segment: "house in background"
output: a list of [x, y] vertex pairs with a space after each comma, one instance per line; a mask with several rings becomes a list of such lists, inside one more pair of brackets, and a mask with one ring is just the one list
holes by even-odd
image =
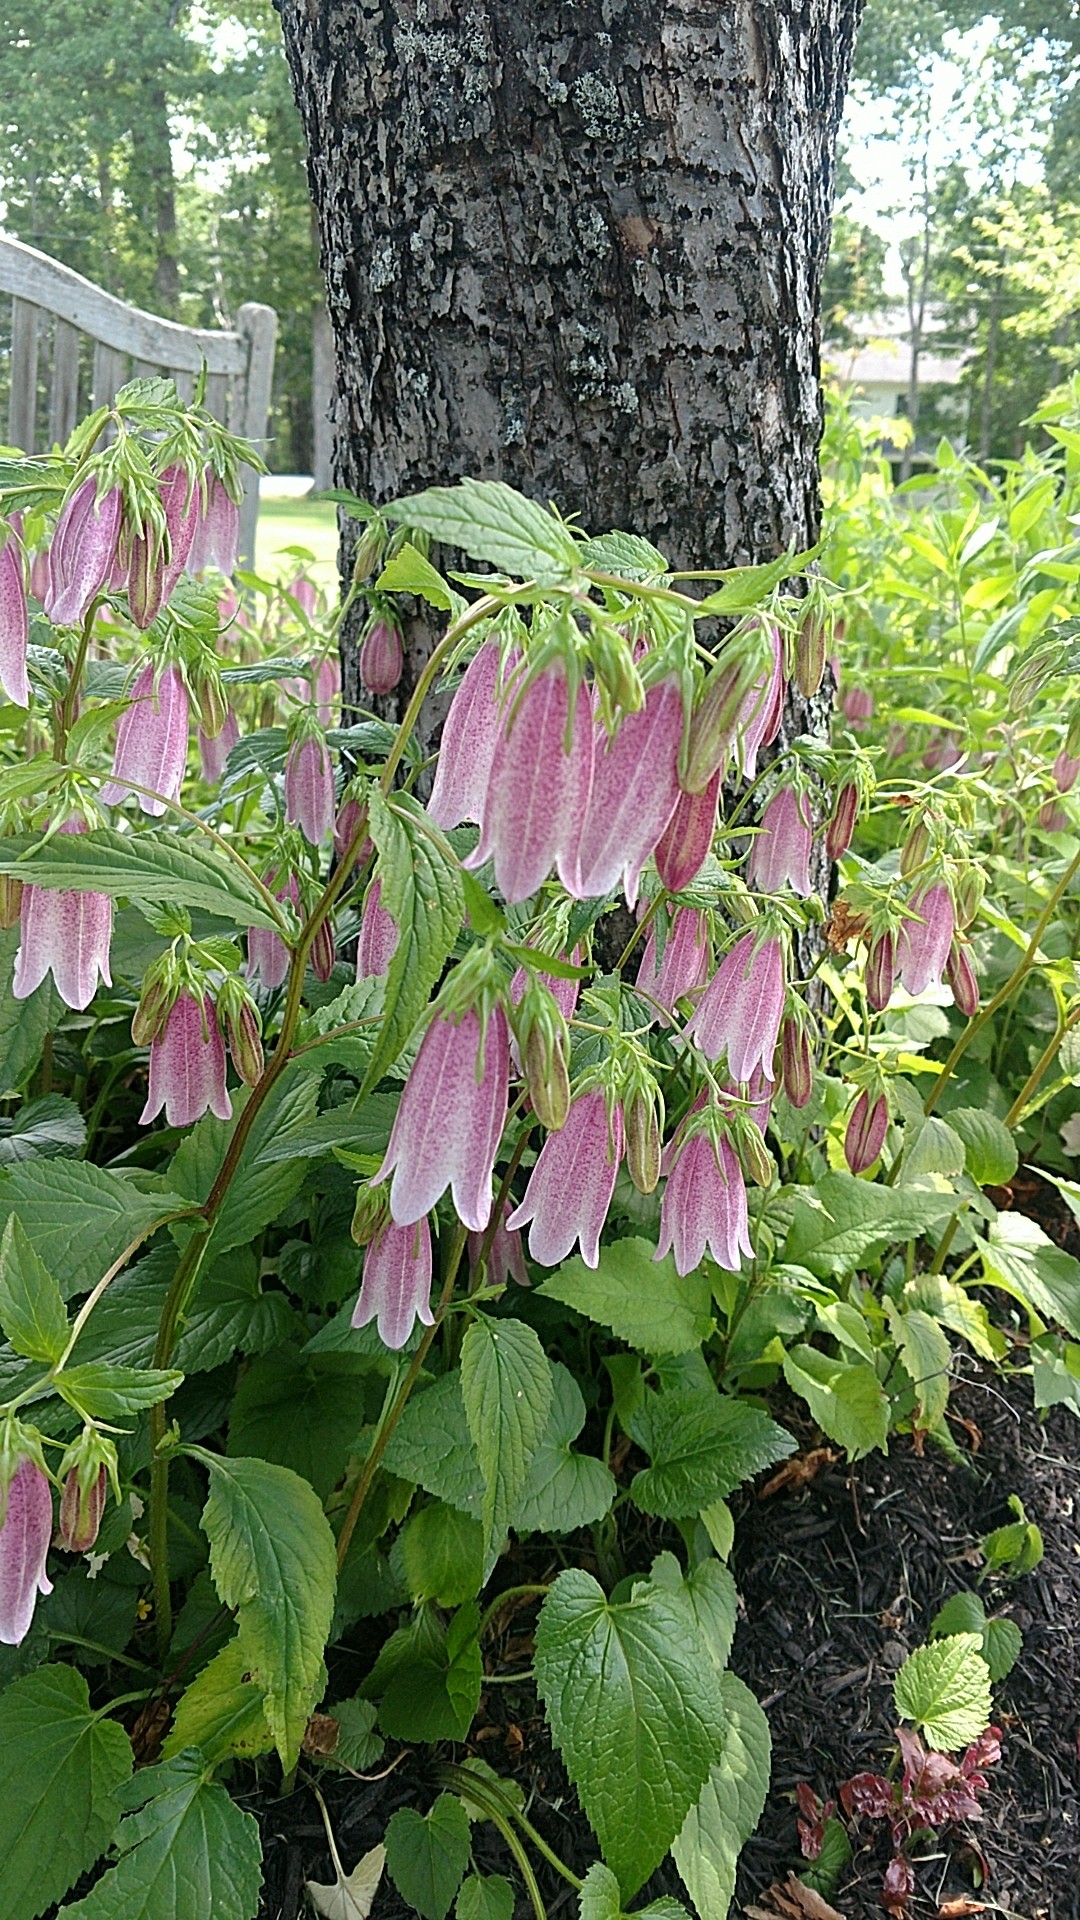
[[967, 438], [970, 399], [962, 381], [967, 355], [942, 350], [924, 333], [916, 364], [903, 308], [877, 316], [860, 324], [861, 337], [844, 346], [823, 345], [823, 363], [845, 392], [855, 416], [862, 419], [910, 418], [914, 398], [917, 421], [914, 443], [906, 448], [885, 437], [881, 445], [897, 480], [929, 463], [942, 433], [961, 443]]

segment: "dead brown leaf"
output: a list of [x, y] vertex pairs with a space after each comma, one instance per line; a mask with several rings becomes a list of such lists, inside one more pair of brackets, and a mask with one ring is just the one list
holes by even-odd
[[309, 1718], [302, 1743], [302, 1751], [308, 1755], [332, 1755], [336, 1749], [340, 1734], [340, 1723], [332, 1716], [320, 1713], [314, 1713]]
[[975, 1900], [968, 1896], [962, 1895], [942, 1903], [938, 1910], [938, 1920], [964, 1920], [964, 1917], [987, 1911], [986, 1903]]
[[822, 1470], [836, 1462], [838, 1456], [831, 1448], [823, 1446], [799, 1453], [787, 1459], [778, 1470], [759, 1490], [758, 1497], [764, 1499], [785, 1490], [797, 1490], [809, 1484]]
[[766, 1907], [748, 1905], [742, 1910], [747, 1920], [845, 1920], [838, 1910], [791, 1872], [784, 1884], [774, 1883], [763, 1897], [772, 1904]]

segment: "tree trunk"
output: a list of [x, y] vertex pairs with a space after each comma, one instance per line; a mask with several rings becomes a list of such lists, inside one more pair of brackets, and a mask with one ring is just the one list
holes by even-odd
[[[682, 566], [756, 562], [815, 539], [819, 525], [817, 450], [821, 428], [817, 317], [832, 194], [835, 138], [861, 0], [730, 0], [727, 6], [638, 0], [347, 0], [278, 0], [296, 96], [304, 120], [336, 351], [336, 479], [376, 502], [466, 474], [500, 478], [602, 531], [615, 526], [643, 533]], [[346, 698], [356, 697], [355, 662], [347, 660]], [[343, 569], [359, 530], [343, 528]], [[426, 640], [419, 632], [410, 651], [413, 672]]]

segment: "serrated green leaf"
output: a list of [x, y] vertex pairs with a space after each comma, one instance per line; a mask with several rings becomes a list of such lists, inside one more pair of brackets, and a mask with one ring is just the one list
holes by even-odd
[[922, 1428], [935, 1427], [943, 1417], [948, 1403], [950, 1382], [951, 1349], [942, 1329], [930, 1315], [916, 1308], [899, 1312], [891, 1301], [885, 1301], [890, 1328], [915, 1391], [918, 1423]]
[[74, 1102], [60, 1095], [51, 1094], [25, 1103], [11, 1120], [9, 1132], [0, 1136], [0, 1166], [9, 1166], [28, 1159], [74, 1156], [86, 1143], [86, 1121]]
[[263, 1689], [251, 1678], [247, 1658], [238, 1636], [229, 1641], [202, 1669], [176, 1702], [171, 1726], [162, 1746], [162, 1757], [167, 1761], [191, 1747], [199, 1748], [208, 1764], [213, 1766], [230, 1756], [254, 1757], [271, 1749], [274, 1743], [265, 1717]]
[[783, 1371], [789, 1387], [808, 1403], [811, 1413], [826, 1436], [844, 1447], [853, 1461], [876, 1448], [885, 1450], [890, 1416], [889, 1402], [872, 1367], [861, 1363], [850, 1365], [803, 1344], [797, 1346], [784, 1355]]
[[949, 1110], [948, 1123], [964, 1142], [966, 1170], [979, 1186], [1004, 1184], [1014, 1176], [1019, 1162], [1019, 1154], [1013, 1136], [1001, 1120], [985, 1109], [962, 1107]]
[[552, 1366], [552, 1398], [547, 1424], [510, 1521], [516, 1532], [566, 1533], [601, 1520], [611, 1508], [618, 1486], [605, 1462], [573, 1451], [572, 1444], [584, 1425], [586, 1414], [585, 1402], [571, 1373], [559, 1362]]
[[0, 1804], [0, 1840], [4, 1920], [34, 1920], [92, 1866], [108, 1845], [121, 1811], [117, 1793], [132, 1771], [131, 1745], [121, 1726], [91, 1711], [86, 1678], [71, 1668], [51, 1664], [16, 1680], [0, 1694], [0, 1741], [5, 1761], [5, 1788]]
[[652, 1354], [685, 1353], [702, 1344], [714, 1328], [709, 1284], [701, 1268], [679, 1277], [671, 1255], [657, 1263], [653, 1244], [643, 1239], [626, 1238], [601, 1246], [598, 1267], [593, 1271], [578, 1256], [564, 1263], [545, 1279], [537, 1292], [575, 1309], [596, 1323], [608, 1328], [626, 1343]]
[[460, 596], [454, 594], [432, 563], [410, 543], [405, 542], [389, 560], [375, 583], [374, 591], [382, 593], [403, 592], [421, 595], [431, 605], [442, 611], [452, 612], [456, 604], [461, 605]]
[[987, 1621], [983, 1636], [982, 1653], [988, 1667], [992, 1684], [997, 1684], [1005, 1678], [1019, 1659], [1023, 1643], [1023, 1637], [1019, 1626], [1012, 1620], [1003, 1616], [995, 1616]]
[[894, 1682], [894, 1700], [898, 1714], [914, 1722], [931, 1748], [945, 1752], [955, 1752], [977, 1738], [989, 1726], [991, 1701], [989, 1669], [981, 1653], [981, 1635], [963, 1633], [932, 1641], [914, 1650], [899, 1669]]
[[782, 1255], [785, 1263], [803, 1265], [819, 1278], [852, 1273], [870, 1256], [893, 1243], [907, 1241], [944, 1222], [956, 1208], [955, 1195], [905, 1187], [885, 1188], [840, 1171], [819, 1178], [813, 1189], [800, 1189], [796, 1192], [792, 1223]]
[[[80, 1666], [106, 1665], [114, 1654], [123, 1655], [135, 1629], [139, 1587], [110, 1578], [114, 1562], [91, 1578], [88, 1560], [82, 1558], [67, 1572], [55, 1578], [53, 1592], [38, 1603], [33, 1623], [48, 1635], [48, 1644], [54, 1651], [67, 1640], [76, 1650]], [[101, 1551], [109, 1538], [109, 1526], [122, 1512], [109, 1504], [98, 1545]], [[130, 1506], [127, 1502], [126, 1524], [121, 1539], [125, 1539], [131, 1529]]]
[[113, 1424], [168, 1399], [183, 1382], [184, 1376], [180, 1371], [148, 1368], [129, 1368], [105, 1362], [91, 1362], [66, 1368], [55, 1377], [54, 1386], [57, 1393], [86, 1418]]
[[465, 479], [450, 487], [435, 487], [397, 501], [384, 510], [389, 519], [422, 532], [508, 574], [545, 583], [566, 579], [579, 568], [579, 549], [574, 537], [554, 516], [501, 481]]
[[480, 1519], [485, 1482], [466, 1419], [459, 1371], [452, 1371], [411, 1397], [383, 1455], [386, 1468], [398, 1478], [419, 1484], [428, 1494]]
[[442, 836], [412, 797], [400, 793], [388, 801], [374, 791], [369, 800], [370, 835], [377, 849], [382, 906], [398, 928], [398, 942], [385, 980], [383, 1024], [362, 1081], [361, 1096], [369, 1091], [399, 1056], [422, 1014], [462, 925], [464, 908], [459, 866]]
[[11, 991], [14, 960], [21, 939], [20, 928], [0, 929], [0, 982], [4, 983], [0, 996], [0, 1096], [9, 1096], [19, 1092], [41, 1059], [46, 1035], [58, 1025], [66, 1010], [50, 973], [39, 987], [25, 999], [16, 999]]
[[[186, 1374], [212, 1369], [226, 1362], [238, 1348], [253, 1354], [286, 1339], [294, 1316], [288, 1302], [280, 1292], [260, 1293], [257, 1263], [249, 1253], [234, 1249], [221, 1264], [206, 1272], [188, 1314], [174, 1355], [178, 1368]], [[76, 1353], [80, 1361], [109, 1360], [122, 1365], [144, 1367], [152, 1364], [161, 1309], [179, 1257], [174, 1247], [166, 1246], [154, 1250], [118, 1276], [99, 1302], [80, 1336]]]
[[306, 1357], [285, 1346], [254, 1359], [242, 1375], [233, 1399], [228, 1432], [229, 1455], [255, 1455], [290, 1468], [310, 1483], [324, 1500], [339, 1480], [364, 1423], [363, 1380], [368, 1370], [364, 1360], [345, 1354]]
[[589, 1867], [581, 1887], [579, 1897], [579, 1920], [622, 1920], [622, 1900], [618, 1879], [602, 1861], [596, 1861]]
[[41, 1260], [56, 1279], [65, 1300], [90, 1289], [133, 1241], [173, 1214], [182, 1213], [188, 1201], [173, 1191], [145, 1192], [121, 1174], [84, 1162], [33, 1160], [15, 1166], [0, 1187], [0, 1210], [5, 1218], [16, 1213]]
[[931, 1623], [929, 1631], [932, 1638], [954, 1636], [960, 1634], [976, 1634], [981, 1637], [985, 1629], [987, 1618], [982, 1600], [978, 1594], [970, 1590], [962, 1590], [951, 1596], [938, 1611]]
[[[275, 1220], [300, 1189], [308, 1170], [304, 1159], [267, 1163], [262, 1157], [271, 1140], [284, 1141], [312, 1122], [323, 1069], [310, 1070], [300, 1067], [286, 1071], [264, 1102], [248, 1136], [241, 1159], [216, 1217], [206, 1258], [216, 1261], [236, 1246], [248, 1246], [264, 1228]], [[170, 1178], [185, 1197], [199, 1206], [205, 1201], [217, 1177], [246, 1100], [235, 1096], [233, 1117], [225, 1122], [207, 1113], [181, 1143], [170, 1164]], [[173, 1233], [179, 1244], [184, 1245], [191, 1229], [179, 1224]]]
[[965, 1169], [965, 1143], [949, 1122], [933, 1115], [924, 1117], [916, 1127], [913, 1139], [908, 1143], [905, 1128], [905, 1143], [904, 1174], [905, 1180], [915, 1179], [934, 1174], [956, 1176]]
[[223, 1787], [209, 1781], [203, 1757], [194, 1750], [141, 1771], [129, 1785], [126, 1804], [135, 1808], [120, 1825], [115, 1842], [120, 1858], [85, 1898], [63, 1909], [63, 1920], [209, 1920], [253, 1920], [258, 1908], [261, 1876], [261, 1846], [257, 1821], [235, 1804]]
[[781, 582], [798, 574], [814, 555], [816, 548], [786, 556], [773, 561], [726, 571], [717, 577], [722, 579], [724, 584], [699, 602], [697, 618], [748, 610], [760, 604]]
[[338, 1723], [338, 1739], [332, 1755], [318, 1757], [331, 1766], [343, 1767], [353, 1771], [364, 1771], [376, 1765], [384, 1751], [384, 1743], [375, 1731], [377, 1712], [373, 1702], [355, 1697], [325, 1708], [326, 1713]]
[[975, 1236], [977, 1246], [982, 1254], [986, 1276], [1046, 1321], [1059, 1323], [1075, 1337], [1080, 1337], [1080, 1261], [1052, 1243], [1037, 1223], [1018, 1212], [1011, 1211], [1000, 1214], [992, 1224], [985, 1240]]
[[611, 1605], [593, 1577], [579, 1568], [561, 1572], [543, 1603], [536, 1633], [535, 1673], [556, 1742], [625, 1900], [638, 1890], [675, 1838], [723, 1743], [725, 1717], [719, 1677], [706, 1658], [685, 1607], [676, 1597], [649, 1585], [622, 1604]]
[[405, 1579], [413, 1601], [433, 1600], [441, 1606], [453, 1607], [477, 1596], [483, 1579], [483, 1528], [478, 1520], [440, 1501], [423, 1507], [411, 1517], [400, 1536], [400, 1552]]
[[631, 1498], [643, 1511], [674, 1519], [692, 1516], [761, 1469], [774, 1464], [794, 1451], [794, 1439], [760, 1410], [738, 1399], [690, 1386], [648, 1395], [631, 1423], [631, 1434], [650, 1456], [651, 1466], [636, 1473], [630, 1489]]
[[466, 1417], [485, 1483], [481, 1514], [484, 1531], [484, 1578], [488, 1577], [496, 1561], [515, 1505], [524, 1489], [529, 1469], [546, 1427], [552, 1393], [551, 1368], [535, 1330], [515, 1319], [475, 1320], [463, 1339], [460, 1371]]
[[727, 1666], [736, 1627], [738, 1598], [734, 1580], [729, 1570], [717, 1560], [704, 1559], [684, 1577], [678, 1562], [673, 1554], [665, 1551], [654, 1560], [649, 1576], [650, 1583], [683, 1598], [689, 1608], [703, 1647], [718, 1673], [723, 1673]]
[[285, 1768], [293, 1767], [321, 1678], [322, 1657], [332, 1618], [336, 1580], [335, 1541], [319, 1500], [310, 1485], [286, 1468], [258, 1459], [224, 1459], [194, 1446], [184, 1450], [208, 1469], [211, 1490], [200, 1520], [210, 1543], [211, 1574], [223, 1604], [238, 1609], [239, 1638], [250, 1668], [264, 1689], [266, 1717]]
[[181, 838], [175, 830], [132, 833], [98, 827], [80, 835], [58, 834], [44, 842], [35, 834], [0, 840], [0, 871], [41, 887], [104, 892], [115, 898], [167, 900], [175, 907], [199, 908], [240, 927], [256, 926], [281, 933], [283, 924], [252, 873], [217, 849], [191, 836]]
[[512, 1920], [515, 1902], [513, 1886], [503, 1876], [470, 1874], [463, 1882], [458, 1893], [455, 1911], [457, 1920]]
[[0, 1325], [16, 1353], [50, 1365], [59, 1358], [66, 1346], [69, 1327], [68, 1318], [58, 1286], [31, 1244], [17, 1216], [11, 1215], [7, 1221], [0, 1244]]
[[699, 1517], [706, 1530], [713, 1549], [721, 1559], [726, 1561], [730, 1555], [734, 1542], [734, 1520], [728, 1503], [722, 1498], [714, 1501], [701, 1510]]
[[404, 1900], [427, 1920], [444, 1920], [466, 1871], [469, 1857], [469, 1821], [459, 1800], [452, 1794], [441, 1794], [428, 1815], [423, 1817], [412, 1807], [401, 1808], [390, 1818], [385, 1837], [387, 1868]]
[[468, 1733], [479, 1701], [483, 1675], [477, 1632], [480, 1616], [474, 1602], [459, 1608], [445, 1630], [428, 1608], [421, 1609], [407, 1627], [397, 1630], [384, 1645], [373, 1670], [361, 1689], [364, 1695], [381, 1693], [378, 1724], [389, 1737], [414, 1741], [463, 1740]]
[[292, 1128], [286, 1134], [268, 1138], [258, 1153], [256, 1164], [263, 1166], [298, 1159], [323, 1159], [333, 1147], [345, 1147], [358, 1154], [383, 1155], [388, 1143], [396, 1102], [379, 1093], [371, 1096], [357, 1108], [333, 1108], [315, 1115], [309, 1120]]
[[671, 1851], [675, 1864], [701, 1920], [725, 1920], [734, 1891], [737, 1861], [743, 1844], [753, 1834], [764, 1808], [770, 1779], [771, 1740], [768, 1722], [754, 1695], [738, 1677], [728, 1672], [719, 1678], [726, 1722], [719, 1755], [715, 1758], [702, 1791], [688, 1813]]
[[583, 567], [616, 574], [630, 580], [653, 580], [669, 571], [669, 562], [658, 549], [641, 536], [614, 531], [585, 540], [580, 547], [580, 561]]
[[1035, 1407], [1040, 1411], [1059, 1404], [1067, 1406], [1074, 1414], [1080, 1416], [1080, 1345], [1048, 1333], [1032, 1341], [1031, 1350]]

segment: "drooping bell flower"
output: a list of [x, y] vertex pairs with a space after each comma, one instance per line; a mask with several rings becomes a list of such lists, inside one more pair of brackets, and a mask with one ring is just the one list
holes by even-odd
[[336, 938], [331, 920], [328, 916], [319, 923], [313, 938], [309, 954], [309, 963], [316, 978], [324, 984], [331, 978], [336, 961]]
[[690, 717], [681, 783], [688, 793], [701, 794], [718, 774], [722, 777], [738, 734], [744, 730], [752, 712], [756, 713], [766, 695], [773, 644], [760, 621], [750, 621], [728, 639], [707, 675]]
[[446, 831], [467, 820], [482, 823], [491, 768], [502, 727], [500, 704], [500, 649], [495, 641], [487, 641], [471, 660], [454, 695], [443, 726], [434, 781], [428, 807], [432, 819]]
[[309, 619], [314, 615], [316, 604], [316, 589], [314, 583], [304, 575], [297, 575], [285, 590], [297, 603], [304, 615]]
[[369, 622], [363, 638], [359, 654], [358, 669], [362, 685], [373, 695], [388, 695], [399, 684], [404, 668], [404, 658], [400, 628], [396, 620], [384, 613], [377, 613]]
[[825, 848], [828, 861], [833, 862], [840, 860], [850, 847], [858, 817], [859, 799], [858, 785], [849, 780], [840, 789], [826, 829]]
[[232, 1106], [226, 1087], [226, 1052], [212, 1001], [205, 995], [201, 1003], [185, 990], [175, 1000], [161, 1029], [150, 1044], [148, 1097], [139, 1122], [147, 1126], [164, 1108], [167, 1124], [178, 1127], [190, 1126], [209, 1110], [222, 1120], [231, 1118]]
[[706, 989], [685, 1031], [711, 1062], [726, 1052], [729, 1074], [736, 1084], [746, 1083], [757, 1066], [767, 1074], [771, 1072], [785, 1000], [784, 959], [780, 940], [771, 935], [759, 943], [753, 931], [746, 934], [729, 951]]
[[187, 559], [188, 569], [194, 576], [213, 564], [226, 576], [231, 576], [236, 570], [239, 536], [239, 508], [220, 479], [207, 469], [204, 478], [206, 493]]
[[285, 813], [287, 822], [298, 826], [310, 844], [318, 847], [333, 829], [335, 813], [335, 793], [333, 769], [327, 744], [321, 733], [308, 731], [295, 737], [288, 751], [284, 780]]
[[24, 708], [29, 706], [29, 688], [26, 663], [29, 634], [29, 615], [22, 552], [17, 541], [10, 536], [0, 553], [0, 687], [7, 699]]
[[616, 1105], [609, 1120], [604, 1092], [597, 1088], [581, 1094], [572, 1102], [565, 1127], [547, 1136], [529, 1180], [524, 1198], [506, 1223], [513, 1230], [530, 1223], [529, 1255], [541, 1265], [554, 1267], [566, 1259], [577, 1242], [586, 1265], [596, 1269], [599, 1259], [599, 1239], [611, 1201], [625, 1142], [621, 1109]]
[[[66, 1005], [83, 1012], [93, 999], [99, 981], [111, 986], [110, 951], [112, 928], [112, 900], [105, 893], [24, 885], [20, 902], [20, 943], [15, 959], [12, 992], [17, 1000], [29, 997], [51, 969], [57, 990]], [[86, 832], [85, 821], [73, 817], [59, 829], [65, 833]]]
[[675, 1151], [662, 1200], [660, 1237], [654, 1259], [660, 1260], [673, 1251], [677, 1273], [686, 1274], [699, 1267], [707, 1250], [722, 1269], [739, 1272], [743, 1255], [752, 1256], [753, 1249], [749, 1238], [746, 1190], [741, 1164], [729, 1141], [723, 1138], [716, 1145], [706, 1131], [693, 1132]]
[[897, 942], [896, 967], [901, 983], [910, 995], [917, 997], [929, 988], [940, 983], [949, 954], [955, 931], [954, 909], [948, 887], [940, 880], [916, 891], [908, 904], [908, 913], [919, 918], [905, 918]]
[[[333, 833], [334, 854], [339, 861], [344, 859], [360, 825], [363, 809], [360, 801], [352, 794], [346, 793], [336, 815]], [[371, 854], [372, 849], [370, 840], [366, 838], [361, 841], [355, 857], [356, 864], [363, 865]]]
[[158, 485], [168, 531], [168, 556], [162, 562], [161, 602], [167, 605], [178, 581], [188, 562], [201, 517], [200, 485], [190, 482], [185, 466], [175, 462], [161, 476]]
[[556, 864], [563, 884], [574, 897], [580, 897], [579, 844], [582, 824], [588, 811], [593, 775], [593, 727], [588, 694], [583, 683], [578, 686], [569, 739], [571, 689], [565, 665], [557, 658], [542, 668], [518, 696], [511, 696], [495, 746], [478, 845], [466, 864], [474, 868], [493, 858], [496, 881], [508, 904], [518, 904], [535, 892]]
[[954, 769], [967, 758], [955, 735], [951, 730], [933, 729], [922, 757], [924, 767], [931, 771], [939, 772]]
[[675, 810], [655, 849], [655, 860], [660, 880], [669, 892], [679, 892], [690, 886], [702, 868], [711, 849], [716, 828], [722, 768], [717, 769], [703, 791], [696, 794], [681, 792]]
[[[520, 1231], [509, 1228], [507, 1222], [513, 1204], [509, 1200], [503, 1203], [502, 1216], [492, 1237], [487, 1259], [487, 1285], [494, 1287], [505, 1286], [509, 1277], [522, 1287], [530, 1287]], [[479, 1266], [485, 1234], [470, 1232], [466, 1238], [470, 1271], [475, 1274]]]
[[635, 984], [670, 1012], [674, 1011], [676, 1001], [692, 993], [706, 981], [708, 966], [708, 945], [705, 914], [698, 910], [679, 908], [671, 919], [661, 961], [657, 964], [655, 932], [650, 929]]
[[62, 507], [49, 550], [49, 577], [43, 601], [46, 616], [57, 626], [77, 625], [108, 580], [114, 563], [121, 521], [121, 493], [115, 486], [98, 499], [96, 479], [91, 475], [78, 486]]
[[609, 741], [602, 727], [595, 726], [592, 791], [579, 842], [579, 877], [582, 897], [606, 896], [622, 877], [627, 904], [632, 910], [636, 902], [641, 869], [666, 828], [680, 798], [677, 763], [683, 724], [683, 701], [678, 680], [669, 676], [647, 691], [644, 707], [624, 717], [615, 737]]
[[1080, 774], [1080, 758], [1071, 757], [1064, 746], [1058, 753], [1053, 764], [1053, 776], [1059, 793], [1064, 794], [1072, 790]]
[[376, 1319], [379, 1336], [387, 1347], [396, 1351], [405, 1345], [417, 1320], [429, 1327], [434, 1324], [430, 1303], [432, 1276], [432, 1253], [427, 1215], [403, 1227], [389, 1220], [375, 1235], [364, 1254], [361, 1290], [350, 1323], [357, 1329]]
[[896, 960], [896, 938], [892, 930], [886, 929], [873, 940], [868, 949], [865, 973], [865, 992], [868, 1005], [873, 1012], [881, 1012], [887, 1006], [893, 992]]
[[783, 786], [776, 792], [763, 813], [760, 830], [753, 840], [748, 865], [748, 880], [751, 887], [767, 893], [778, 893], [787, 885], [802, 898], [807, 898], [813, 890], [809, 873], [809, 864], [813, 833], [808, 797], [791, 786]]
[[864, 1088], [856, 1099], [845, 1134], [844, 1152], [847, 1165], [853, 1174], [863, 1173], [876, 1162], [883, 1148], [888, 1126], [888, 1107], [884, 1093], [872, 1094]]
[[319, 661], [312, 680], [312, 694], [317, 718], [321, 726], [329, 728], [333, 723], [340, 696], [340, 662], [336, 654], [325, 654]]
[[30, 1630], [38, 1594], [46, 1595], [53, 1590], [45, 1570], [53, 1528], [52, 1492], [48, 1478], [35, 1460], [25, 1454], [19, 1461], [7, 1487], [0, 1530], [0, 1644], [19, 1646]]
[[386, 976], [399, 941], [398, 928], [390, 913], [381, 907], [381, 881], [377, 876], [372, 882], [366, 897], [362, 914], [357, 948], [356, 981]]
[[[290, 950], [281, 937], [270, 928], [252, 927], [248, 929], [246, 977], [251, 981], [257, 981], [265, 991], [275, 991], [282, 985], [288, 974], [291, 962]], [[299, 891], [295, 875], [290, 873], [286, 887], [275, 892], [275, 899], [287, 901], [295, 908], [299, 906]], [[275, 869], [264, 876], [264, 884], [273, 889], [279, 876]]]
[[470, 1008], [457, 1018], [438, 1013], [427, 1029], [401, 1095], [385, 1158], [375, 1178], [381, 1181], [393, 1175], [390, 1193], [391, 1216], [399, 1226], [409, 1226], [432, 1210], [449, 1185], [459, 1218], [468, 1230], [484, 1232], [490, 1219], [494, 1162], [508, 1114], [509, 1044], [506, 1016], [497, 1004], [488, 1016], [485, 1032], [476, 1009]]
[[980, 996], [978, 982], [970, 955], [970, 948], [953, 939], [945, 969], [945, 979], [951, 991], [958, 1010], [969, 1020], [978, 1012]]
[[187, 689], [179, 668], [167, 664], [155, 683], [154, 661], [148, 659], [131, 686], [131, 704], [119, 720], [112, 778], [101, 791], [101, 800], [113, 805], [127, 797], [133, 783], [151, 791], [135, 795], [141, 810], [157, 818], [166, 812], [166, 802], [178, 800], [187, 761], [190, 713]]
[[224, 774], [229, 754], [239, 738], [239, 724], [235, 712], [230, 708], [219, 732], [214, 736], [210, 736], [200, 727], [197, 734], [202, 774], [207, 783], [215, 786], [219, 784]]
[[768, 628], [771, 650], [770, 666], [743, 703], [736, 743], [741, 771], [747, 780], [755, 777], [759, 750], [772, 744], [780, 728], [786, 690], [783, 641], [779, 628], [770, 621]]
[[850, 726], [857, 730], [864, 730], [873, 716], [875, 704], [873, 693], [867, 688], [857, 685], [843, 686], [839, 694], [838, 703], [841, 713]]

